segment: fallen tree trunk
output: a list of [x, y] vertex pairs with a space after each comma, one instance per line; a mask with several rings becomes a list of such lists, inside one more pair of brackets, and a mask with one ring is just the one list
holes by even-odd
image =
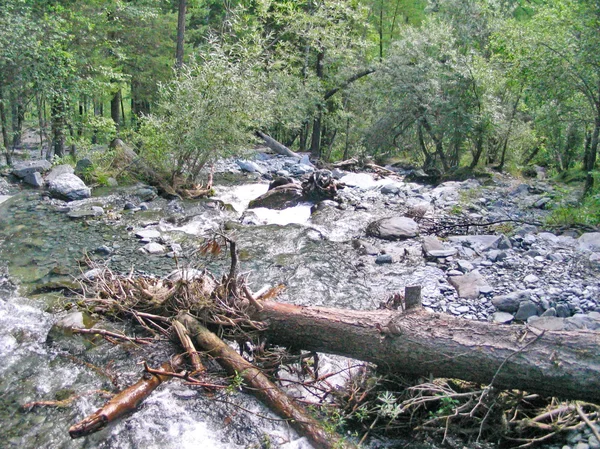
[[[100, 430], [110, 423], [116, 420], [124, 415], [135, 411], [141, 402], [145, 399], [163, 382], [172, 377], [164, 375], [145, 373], [143, 377], [136, 383], [117, 394], [101, 408], [78, 423], [70, 427], [69, 432], [70, 436], [74, 439], [89, 435]], [[176, 357], [172, 361], [166, 362], [161, 365], [161, 370], [168, 372], [177, 370], [182, 361], [180, 357]]]
[[277, 153], [284, 156], [295, 157], [300, 159], [300, 155], [292, 151], [284, 145], [279, 142], [268, 135], [260, 131], [256, 131], [256, 135], [262, 139], [268, 147]]
[[355, 447], [354, 445], [326, 432], [321, 423], [308, 414], [301, 406], [297, 405], [256, 367], [245, 359], [213, 333], [200, 324], [196, 319], [186, 313], [179, 313], [177, 320], [183, 324], [198, 346], [202, 348], [218, 361], [231, 375], [240, 375], [244, 380], [244, 384], [249, 387], [251, 392], [276, 413], [283, 418], [289, 420], [290, 425], [302, 436], [306, 436], [315, 448], [320, 449], [346, 448], [350, 449]]
[[256, 311], [252, 318], [267, 322], [266, 333], [274, 343], [295, 348], [341, 355], [374, 363], [381, 369], [400, 374], [463, 379], [504, 389], [517, 389], [548, 396], [570, 399], [578, 399], [600, 403], [600, 333], [589, 331], [568, 332], [562, 331], [542, 331], [522, 325], [503, 325], [467, 320], [419, 309], [403, 313], [388, 310], [368, 311], [357, 311], [315, 307], [304, 307], [264, 300], [261, 310]]

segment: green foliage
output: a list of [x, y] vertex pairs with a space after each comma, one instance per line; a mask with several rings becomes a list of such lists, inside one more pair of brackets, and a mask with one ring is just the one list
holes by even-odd
[[596, 192], [585, 197], [582, 201], [577, 204], [559, 206], [552, 211], [546, 222], [549, 226], [557, 226], [570, 227], [583, 225], [586, 226], [596, 226], [600, 225], [600, 193]]

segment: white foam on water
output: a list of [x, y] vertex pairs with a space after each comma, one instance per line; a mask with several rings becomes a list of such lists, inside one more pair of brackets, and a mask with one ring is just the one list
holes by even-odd
[[249, 202], [267, 192], [269, 185], [265, 183], [258, 183], [254, 184], [247, 184], [236, 186], [214, 186], [215, 194], [213, 198], [222, 201], [227, 204], [229, 204], [240, 214], [247, 209]]
[[283, 226], [289, 224], [306, 224], [311, 216], [311, 204], [303, 204], [282, 210], [276, 210], [265, 208], [255, 208], [251, 210], [258, 219], [260, 223], [265, 225], [272, 224], [281, 225]]

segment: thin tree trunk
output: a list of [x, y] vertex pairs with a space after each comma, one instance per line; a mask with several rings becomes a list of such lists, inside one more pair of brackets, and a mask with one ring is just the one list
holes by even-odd
[[[65, 152], [64, 148], [65, 146], [65, 107], [64, 100], [60, 99], [55, 99], [52, 104], [51, 110], [52, 132], [53, 137], [52, 148], [56, 157], [63, 157]], [[48, 151], [47, 156], [51, 156], [50, 151]]]
[[118, 89], [114, 94], [111, 100], [111, 117], [115, 124], [115, 127], [118, 135], [119, 134], [121, 115], [121, 89]]
[[268, 147], [277, 153], [286, 156], [300, 158], [300, 156], [292, 151], [288, 148], [268, 135], [260, 131], [256, 131], [256, 135], [262, 139]]
[[187, 0], [179, 0], [178, 5], [178, 18], [177, 31], [176, 54], [176, 63], [175, 65], [176, 69], [180, 69], [183, 65], [184, 51], [185, 34], [186, 18]]
[[381, 63], [383, 60], [383, 10], [384, 0], [380, 0], [380, 6], [379, 4], [380, 9], [379, 14], [379, 30], [378, 28], [379, 36], [379, 59]]
[[578, 399], [600, 403], [600, 364], [597, 359], [600, 352], [600, 333], [589, 331], [543, 331], [521, 325], [501, 325], [463, 319], [440, 313], [428, 313], [422, 308], [403, 313], [388, 310], [358, 311], [316, 307], [305, 307], [269, 301], [260, 302], [262, 309], [254, 313], [253, 318], [264, 321], [268, 326], [266, 333], [270, 341], [293, 348], [337, 354], [377, 364], [380, 370], [420, 377], [450, 377], [490, 385], [503, 389], [517, 389], [548, 396], [570, 399]]
[[7, 164], [8, 166], [12, 165], [12, 155], [10, 149], [10, 143], [8, 129], [8, 125], [5, 107], [3, 94], [3, 90], [0, 86], [0, 120], [2, 136], [2, 140], [4, 148], [4, 152]]
[[[322, 121], [323, 107], [319, 104], [317, 113], [313, 121], [313, 127], [311, 139], [311, 146], [310, 151], [312, 156], [319, 158], [321, 154], [321, 143]], [[317, 76], [321, 81], [324, 77], [324, 50], [320, 50], [317, 55], [316, 72]]]
[[23, 99], [18, 95], [16, 95], [11, 103], [12, 123], [12, 134], [13, 138], [12, 145], [13, 149], [21, 148], [22, 143], [22, 132], [24, 120], [25, 109], [23, 105]]
[[513, 106], [509, 123], [509, 126], [506, 134], [504, 138], [503, 146], [499, 168], [500, 171], [502, 171], [504, 167], [506, 158], [508, 143], [514, 121], [523, 90], [524, 86], [521, 85], [517, 98]]
[[589, 153], [585, 159], [585, 165], [584, 169], [587, 173], [585, 185], [584, 190], [584, 195], [587, 195], [591, 193], [594, 185], [594, 178], [593, 169], [594, 171], [597, 155], [597, 151], [599, 142], [600, 130], [600, 110], [599, 113], [596, 117], [594, 130], [591, 138], [590, 147]]

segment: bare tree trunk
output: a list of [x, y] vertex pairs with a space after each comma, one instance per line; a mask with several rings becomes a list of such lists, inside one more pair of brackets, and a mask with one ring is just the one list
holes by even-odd
[[462, 319], [443, 314], [426, 312], [423, 308], [405, 313], [386, 310], [370, 311], [357, 311], [315, 307], [303, 307], [269, 301], [265, 301], [253, 317], [268, 323], [267, 335], [271, 341], [294, 348], [338, 354], [377, 364], [379, 369], [405, 375], [455, 378], [486, 384], [505, 389], [518, 389], [547, 396], [590, 401], [600, 403], [600, 364], [597, 359], [600, 352], [600, 333], [589, 331], [568, 332], [562, 331], [540, 331], [526, 326], [514, 325], [505, 326]]
[[12, 144], [13, 149], [19, 148], [22, 144], [22, 134], [24, 119], [25, 112], [25, 108], [23, 104], [23, 100], [19, 94], [13, 95], [13, 101], [11, 101], [12, 125], [12, 135], [13, 139]]
[[254, 395], [280, 416], [289, 421], [290, 425], [303, 436], [307, 437], [315, 448], [320, 449], [347, 448], [354, 448], [355, 446], [334, 435], [330, 435], [318, 421], [307, 413], [303, 408], [296, 404], [257, 368], [243, 358], [233, 349], [214, 334], [200, 324], [197, 320], [186, 313], [182, 313], [177, 318], [186, 328], [188, 332], [195, 340], [196, 345], [202, 348], [232, 375], [242, 376], [244, 383]]
[[[319, 158], [321, 154], [321, 142], [322, 120], [323, 109], [322, 105], [319, 104], [317, 114], [313, 121], [313, 127], [312, 131], [310, 152], [313, 157]], [[324, 77], [324, 57], [325, 55], [324, 50], [320, 50], [317, 55], [316, 72], [318, 78], [322, 80]]]
[[256, 131], [256, 135], [262, 139], [268, 147], [277, 153], [286, 156], [300, 158], [300, 156], [285, 146], [268, 135], [260, 131]]
[[178, 15], [177, 34], [176, 57], [176, 63], [175, 65], [176, 69], [180, 69], [183, 65], [184, 51], [185, 34], [186, 18], [187, 0], [179, 0], [178, 5]]

